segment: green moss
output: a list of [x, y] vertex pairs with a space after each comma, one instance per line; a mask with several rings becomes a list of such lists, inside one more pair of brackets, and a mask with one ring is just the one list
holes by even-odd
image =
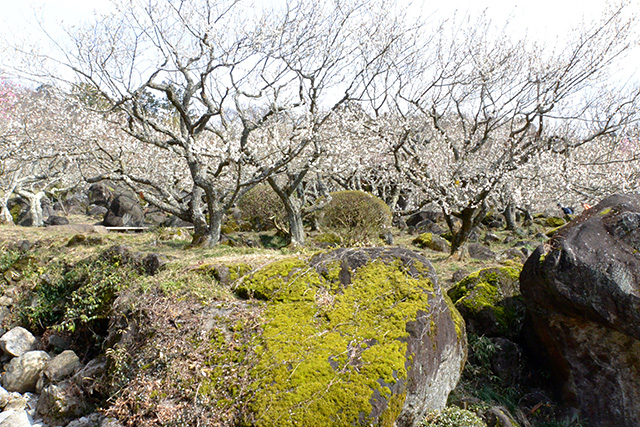
[[205, 264], [198, 267], [196, 270], [221, 282], [230, 283], [234, 282], [252, 271], [252, 266], [245, 263], [231, 263], [233, 264], [217, 265]]
[[545, 233], [546, 236], [550, 238], [551, 237], [556, 234], [556, 232], [564, 227], [564, 225], [562, 226], [558, 226], [560, 227], [553, 228]]
[[465, 339], [465, 321], [455, 306], [451, 298], [446, 294], [444, 294], [444, 298], [451, 312], [457, 337], [460, 339]]
[[486, 423], [474, 413], [468, 410], [459, 408], [455, 406], [451, 406], [440, 410], [430, 411], [420, 424], [421, 427], [487, 427]]
[[546, 225], [550, 227], [556, 228], [559, 227], [564, 226], [566, 222], [563, 218], [555, 217], [550, 217], [546, 219]]
[[394, 426], [396, 419], [401, 411], [405, 401], [406, 397], [406, 393], [401, 393], [390, 397], [388, 403], [387, 408], [381, 416], [378, 425], [383, 426]]
[[493, 307], [500, 301], [501, 295], [496, 285], [485, 282], [481, 282], [475, 286], [473, 295], [467, 295], [458, 300], [457, 303], [467, 308], [473, 313], [477, 313], [485, 307]]
[[252, 267], [245, 263], [240, 263], [227, 266], [229, 269], [229, 281], [234, 282], [247, 274], [252, 271]]
[[[332, 295], [329, 309], [317, 291], [336, 287], [297, 259], [289, 259], [257, 276], [253, 280], [268, 281], [264, 294], [281, 296], [287, 294], [288, 298], [275, 298], [278, 302], [268, 305], [264, 314], [266, 321], [259, 350], [259, 362], [255, 369], [255, 398], [251, 405], [254, 413], [261, 416], [255, 421], [256, 426], [291, 426], [295, 425], [316, 426], [346, 426], [367, 421], [372, 408], [371, 400], [375, 390], [388, 400], [386, 413], [377, 421], [380, 426], [392, 426], [404, 403], [404, 393], [392, 394], [391, 387], [407, 378], [406, 353], [406, 323], [416, 319], [418, 311], [427, 309], [429, 296], [433, 291], [433, 284], [426, 278], [411, 278], [400, 269], [400, 262], [387, 264], [381, 261], [374, 261], [352, 273], [351, 284]], [[318, 299], [305, 298], [301, 301], [291, 303], [293, 295], [318, 295]], [[337, 266], [333, 265], [327, 277], [338, 278]]]
[[20, 204], [16, 204], [10, 209], [10, 213], [13, 219], [13, 222], [17, 224], [19, 220], [20, 215], [22, 211], [22, 208]]
[[475, 316], [488, 309], [493, 312], [493, 316], [501, 328], [507, 329], [522, 316], [519, 310], [520, 304], [503, 304], [505, 298], [520, 298], [518, 286], [520, 269], [512, 267], [502, 267], [480, 270], [469, 275], [449, 290], [448, 294], [456, 306], [468, 317]]
[[221, 233], [224, 235], [229, 235], [239, 231], [240, 229], [239, 225], [234, 221], [227, 221], [226, 223], [221, 226]]
[[343, 240], [339, 234], [328, 232], [317, 235], [314, 239], [317, 243], [326, 245], [330, 247], [338, 247], [342, 244]]
[[418, 246], [423, 248], [430, 247], [433, 238], [433, 234], [431, 233], [425, 233], [421, 234], [412, 241], [412, 243]]
[[320, 277], [315, 271], [310, 269], [304, 260], [296, 257], [292, 257], [272, 263], [248, 277], [235, 289], [238, 295], [245, 298], [253, 298], [265, 300], [290, 301], [314, 301], [316, 290], [321, 286], [322, 282]]
[[326, 265], [326, 270], [322, 272], [322, 277], [328, 282], [332, 284], [340, 282], [340, 274], [342, 269], [340, 261], [336, 260], [336, 261], [331, 262]]
[[612, 209], [613, 208], [609, 207], [607, 208], [606, 208], [599, 212], [599, 214], [603, 216], [606, 215], [612, 211]]

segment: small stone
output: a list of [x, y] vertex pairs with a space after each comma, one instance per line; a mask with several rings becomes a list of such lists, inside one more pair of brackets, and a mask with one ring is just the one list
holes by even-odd
[[45, 351], [30, 351], [19, 357], [14, 358], [5, 366], [6, 372], [2, 375], [2, 380], [4, 388], [9, 391], [14, 391], [22, 393], [29, 391], [35, 391], [36, 385], [41, 373], [50, 357]]
[[77, 419], [70, 422], [66, 427], [95, 427], [100, 425], [103, 420], [104, 416], [97, 413], [93, 413], [86, 416]]
[[0, 348], [4, 352], [15, 357], [19, 357], [26, 353], [35, 349], [37, 345], [37, 339], [28, 331], [21, 327], [15, 327], [0, 337]]
[[80, 366], [80, 360], [73, 350], [66, 350], [49, 361], [46, 365], [43, 371], [43, 375], [53, 382], [57, 382], [73, 374], [76, 369]]
[[20, 393], [16, 392], [10, 392], [8, 402], [5, 407], [5, 411], [12, 410], [26, 410], [27, 404], [27, 400]]
[[32, 427], [29, 417], [26, 411], [22, 410], [12, 410], [6, 410], [0, 413], [0, 427]]
[[123, 427], [123, 426], [117, 419], [110, 417], [103, 419], [101, 423], [100, 422], [100, 427]]

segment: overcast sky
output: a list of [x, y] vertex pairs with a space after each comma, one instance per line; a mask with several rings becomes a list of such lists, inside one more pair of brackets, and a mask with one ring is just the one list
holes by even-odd
[[[412, 9], [435, 22], [455, 17], [458, 22], [468, 15], [473, 16], [485, 11], [487, 16], [496, 26], [501, 28], [507, 20], [511, 21], [511, 29], [516, 37], [526, 36], [552, 44], [562, 44], [570, 28], [575, 26], [584, 20], [589, 21], [601, 17], [607, 6], [607, 0], [413, 0]], [[67, 26], [80, 24], [93, 18], [94, 13], [108, 11], [111, 6], [110, 0], [18, 0], [12, 1], [4, 0], [0, 22], [0, 35], [9, 38], [37, 38], [40, 32], [36, 30], [34, 23], [37, 17], [44, 22], [49, 32], [54, 33], [61, 23]], [[630, 55], [623, 67], [628, 75], [632, 75], [639, 69], [640, 55], [636, 47], [636, 53]], [[630, 11], [640, 15], [640, 0], [628, 0]], [[397, 0], [398, 8], [407, 8], [408, 1]], [[265, 3], [284, 0], [264, 0]], [[260, 0], [253, 0], [259, 4]]]

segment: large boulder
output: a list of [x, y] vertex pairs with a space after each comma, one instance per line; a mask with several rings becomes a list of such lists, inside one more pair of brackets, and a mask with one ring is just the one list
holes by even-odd
[[450, 246], [449, 242], [445, 239], [435, 234], [431, 233], [422, 233], [411, 242], [419, 247], [424, 248], [428, 248], [435, 251], [442, 252], [450, 252]]
[[608, 426], [627, 427], [640, 425], [640, 194], [611, 196], [585, 212], [559, 231], [544, 247], [539, 247], [526, 262], [520, 278], [522, 291], [532, 320], [533, 329], [560, 381], [567, 404], [580, 409], [583, 425], [604, 427]]
[[7, 410], [0, 413], [0, 427], [32, 427], [32, 424], [26, 411], [24, 410], [12, 410]]
[[111, 191], [105, 183], [94, 183], [88, 188], [87, 193], [88, 200], [90, 205], [102, 206], [103, 207], [108, 208], [111, 200], [113, 196]]
[[137, 197], [131, 193], [124, 193], [115, 197], [109, 206], [109, 210], [105, 215], [103, 222], [103, 225], [116, 227], [129, 226], [141, 226], [143, 222], [143, 212]]
[[444, 408], [449, 393], [457, 383], [466, 358], [466, 335], [463, 321], [439, 286], [434, 270], [427, 259], [409, 250], [397, 248], [368, 248], [364, 249], [341, 249], [315, 256], [309, 260], [296, 257], [278, 261], [244, 278], [236, 289], [242, 296], [265, 300], [264, 317], [257, 363], [253, 371], [256, 392], [250, 405], [256, 416], [256, 426], [341, 425], [417, 426], [429, 410]]
[[7, 354], [14, 357], [18, 357], [29, 351], [34, 350], [37, 346], [37, 339], [27, 330], [19, 326], [11, 329], [0, 337], [0, 349]]
[[91, 409], [90, 403], [80, 388], [73, 381], [67, 380], [62, 382], [49, 384], [41, 390], [41, 392], [36, 409], [38, 414], [46, 421], [52, 425], [65, 425], [73, 419], [89, 413]]
[[45, 351], [29, 351], [18, 357], [13, 358], [5, 367], [5, 372], [2, 376], [2, 385], [8, 391], [15, 391], [19, 393], [30, 392], [34, 392], [36, 387], [37, 382], [43, 369], [51, 357]]
[[467, 276], [449, 289], [448, 294], [465, 320], [469, 332], [490, 337], [503, 336], [514, 340], [519, 336], [524, 317], [525, 308], [520, 294], [519, 283], [520, 268], [511, 267], [481, 269]]

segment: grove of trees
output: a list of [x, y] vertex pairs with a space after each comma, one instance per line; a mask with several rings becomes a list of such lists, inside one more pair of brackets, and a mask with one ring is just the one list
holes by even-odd
[[[82, 179], [91, 182], [107, 179], [124, 183], [151, 204], [194, 225], [194, 246], [211, 246], [220, 242], [223, 217], [248, 190], [266, 182], [284, 204], [291, 243], [305, 244], [304, 216], [328, 201], [330, 190], [361, 189], [380, 196], [398, 216], [429, 206], [442, 210], [453, 237], [452, 254], [461, 251], [471, 231], [491, 209], [512, 217], [515, 209], [541, 209], [551, 202], [592, 201], [612, 192], [638, 189], [638, 87], [617, 84], [610, 76], [619, 60], [631, 49], [637, 24], [623, 3], [612, 7], [601, 20], [583, 25], [564, 46], [541, 46], [526, 39], [512, 39], [486, 20], [435, 23], [405, 14], [387, 0], [292, 0], [267, 6], [236, 0], [129, 0], [118, 2], [114, 13], [99, 17], [86, 27], [69, 30], [67, 44], [58, 43], [59, 52], [37, 53], [21, 45], [12, 54], [28, 55], [30, 66], [6, 68], [0, 96], [0, 212], [5, 221], [11, 221], [6, 202], [16, 194], [28, 199], [35, 210], [45, 190], [67, 188]], [[37, 91], [12, 83], [26, 78], [39, 82]]]

